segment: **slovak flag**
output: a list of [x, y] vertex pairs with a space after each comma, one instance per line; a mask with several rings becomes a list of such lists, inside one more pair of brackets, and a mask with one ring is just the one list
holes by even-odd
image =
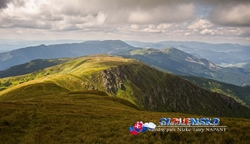
[[142, 131], [143, 127], [143, 123], [138, 121], [134, 124], [133, 128], [136, 132], [140, 133]]
[[129, 127], [129, 130], [131, 134], [135, 135], [141, 132], [145, 132], [147, 129], [148, 128], [143, 126], [143, 122], [141, 122], [137, 121], [134, 125]]

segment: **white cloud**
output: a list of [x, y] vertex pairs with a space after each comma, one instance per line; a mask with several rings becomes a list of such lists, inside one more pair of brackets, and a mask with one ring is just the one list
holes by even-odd
[[146, 23], [150, 21], [151, 21], [152, 18], [151, 17], [148, 12], [144, 12], [136, 11], [135, 12], [131, 12], [129, 15], [128, 21], [132, 23]]
[[158, 29], [164, 30], [169, 28], [173, 25], [171, 24], [169, 24], [163, 23], [164, 24], [160, 24], [157, 26], [157, 30]]
[[108, 15], [103, 14], [105, 13], [99, 12], [96, 18], [96, 21], [98, 25], [100, 25], [104, 24], [105, 20], [107, 16]]
[[213, 26], [214, 25], [207, 20], [205, 19], [198, 19], [190, 25], [187, 27], [190, 29], [204, 29], [209, 28]]
[[158, 29], [157, 29], [155, 25], [148, 25], [147, 27], [143, 29], [143, 32], [156, 33], [158, 33], [162, 31]]
[[133, 25], [130, 25], [130, 28], [133, 30], [138, 30], [139, 26], [135, 24], [131, 24]]
[[16, 33], [19, 34], [23, 34], [23, 31], [21, 30], [17, 30]]
[[214, 34], [213, 30], [207, 29], [205, 29], [200, 32], [202, 35], [209, 35], [207, 34], [211, 35], [215, 35]]

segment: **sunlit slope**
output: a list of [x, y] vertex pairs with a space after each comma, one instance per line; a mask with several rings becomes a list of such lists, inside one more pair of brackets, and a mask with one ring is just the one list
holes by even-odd
[[57, 95], [61, 93], [84, 91], [99, 91], [107, 93], [110, 96], [122, 98], [129, 101], [141, 109], [152, 111], [173, 111], [198, 114], [223, 116], [242, 117], [250, 117], [249, 109], [235, 101], [235, 100], [221, 94], [210, 92], [192, 84], [191, 83], [176, 76], [161, 72], [142, 63], [136, 60], [104, 55], [97, 55], [95, 56], [90, 56], [77, 58], [62, 64], [22, 76], [0, 79], [1, 83], [4, 83], [6, 89], [0, 92], [0, 100], [10, 100], [20, 99], [21, 96], [26, 99], [49, 94]]
[[96, 56], [92, 56], [77, 58], [63, 64], [37, 71], [29, 74], [12, 77], [9, 77], [0, 79], [0, 85], [2, 89], [0, 95], [4, 97], [8, 97], [7, 95], [12, 91], [19, 91], [27, 87], [31, 87], [37, 85], [37, 84], [42, 85], [56, 85], [59, 89], [63, 89], [69, 91], [75, 91], [94, 90], [92, 85], [89, 84], [93, 78], [94, 74], [112, 67], [116, 67], [118, 65], [128, 64], [135, 63], [140, 63], [135, 60], [131, 59], [125, 59], [120, 57], [116, 57], [101, 55]]

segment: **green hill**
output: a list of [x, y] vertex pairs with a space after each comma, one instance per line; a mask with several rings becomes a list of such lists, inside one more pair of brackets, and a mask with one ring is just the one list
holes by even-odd
[[[129, 101], [135, 105], [140, 109], [151, 111], [171, 111], [197, 114], [223, 116], [242, 117], [250, 117], [249, 109], [236, 102], [235, 100], [219, 93], [215, 93], [202, 89], [179, 77], [161, 72], [146, 65], [136, 60], [104, 55], [98, 55], [96, 56], [91, 56], [76, 58], [64, 63], [25, 75], [0, 79], [0, 86], [2, 90], [0, 93], [2, 100], [11, 100], [37, 97], [46, 94], [58, 93], [66, 91], [72, 92], [83, 91], [96, 90], [104, 92], [111, 96], [122, 98]], [[47, 86], [49, 84], [52, 86]]]

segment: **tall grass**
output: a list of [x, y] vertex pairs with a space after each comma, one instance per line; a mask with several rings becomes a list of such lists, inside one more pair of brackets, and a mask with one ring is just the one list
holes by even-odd
[[0, 143], [153, 143], [151, 144], [160, 143], [249, 143], [250, 139], [250, 135], [248, 134], [250, 127], [250, 119], [221, 118], [221, 125], [226, 125], [228, 127], [226, 132], [169, 132], [147, 132], [136, 135], [131, 135], [128, 130], [128, 127], [132, 125], [137, 121], [149, 122], [150, 121], [158, 124], [161, 117], [202, 117], [200, 116], [181, 113], [153, 112], [141, 111], [135, 108], [135, 106], [129, 102], [119, 98], [109, 97], [104, 93], [95, 92], [82, 92], [49, 94], [34, 98], [25, 98], [18, 100], [8, 100], [0, 101]]

